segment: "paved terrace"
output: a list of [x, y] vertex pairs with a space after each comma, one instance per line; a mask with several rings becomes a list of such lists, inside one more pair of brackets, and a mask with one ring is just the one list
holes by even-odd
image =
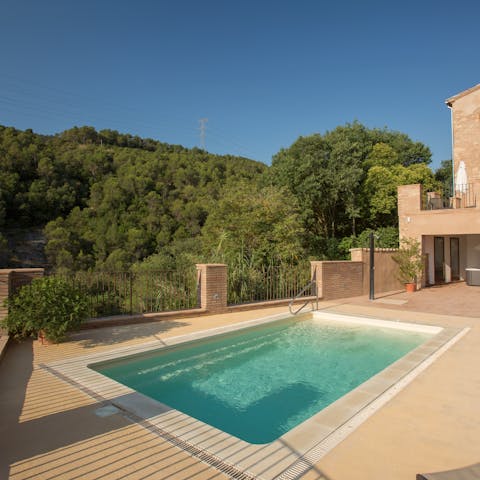
[[[100, 417], [97, 410], [104, 405], [40, 368], [40, 364], [188, 333], [285, 311], [285, 307], [270, 309], [83, 331], [72, 336], [71, 341], [58, 345], [42, 346], [36, 340], [10, 344], [0, 367], [0, 479], [216, 479], [228, 477], [159, 437], [154, 432], [132, 422], [121, 413]], [[414, 294], [403, 293], [383, 296], [372, 303], [364, 297], [334, 302], [321, 302], [320, 308], [342, 313], [379, 316], [388, 319], [412, 321], [459, 328], [470, 327], [470, 331], [396, 396], [318, 462], [301, 478], [334, 480], [379, 479], [414, 479], [416, 473], [450, 469], [478, 462], [480, 458], [480, 287], [467, 287], [462, 283], [426, 289]]]

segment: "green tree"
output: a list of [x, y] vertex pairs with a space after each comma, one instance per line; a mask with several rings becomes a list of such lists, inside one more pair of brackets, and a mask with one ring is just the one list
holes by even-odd
[[438, 185], [432, 172], [426, 164], [413, 164], [407, 167], [400, 165], [395, 165], [390, 167], [378, 166], [374, 166], [369, 169], [364, 185], [366, 197], [368, 200], [371, 224], [377, 227], [392, 225], [397, 225], [397, 186], [402, 185], [419, 183], [423, 184], [426, 190], [435, 190]]
[[365, 165], [368, 169], [374, 166], [391, 167], [399, 163], [399, 157], [397, 153], [391, 146], [385, 143], [382, 142], [375, 144], [365, 160]]
[[271, 187], [266, 187], [254, 190], [250, 184], [240, 183], [233, 189], [229, 189], [219, 201], [215, 210], [211, 212], [202, 231], [205, 256], [209, 261], [219, 261], [229, 263], [236, 262], [239, 258], [253, 265], [263, 265], [296, 262], [304, 255], [300, 240], [302, 229], [296, 201], [287, 191]]
[[439, 168], [435, 172], [435, 178], [442, 187], [445, 192], [451, 193], [453, 189], [453, 164], [452, 160], [443, 160]]
[[303, 218], [308, 236], [312, 239], [320, 237], [327, 238], [334, 238], [342, 227], [339, 220], [346, 209], [347, 198], [354, 197], [360, 183], [363, 173], [361, 166], [361, 156], [355, 148], [347, 142], [341, 142], [334, 144], [331, 138], [326, 139], [319, 135], [313, 135], [309, 137], [301, 137], [288, 149], [281, 150], [272, 160], [272, 174], [273, 182], [277, 185], [287, 187], [292, 194], [297, 197], [304, 213]]

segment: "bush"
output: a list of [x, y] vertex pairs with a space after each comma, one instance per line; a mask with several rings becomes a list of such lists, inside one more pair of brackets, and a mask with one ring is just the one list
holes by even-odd
[[80, 291], [62, 279], [50, 277], [33, 280], [31, 284], [23, 286], [13, 297], [6, 302], [8, 313], [2, 324], [14, 338], [24, 338], [37, 335], [42, 330], [49, 341], [59, 342], [65, 338], [67, 331], [78, 328], [87, 315], [88, 309], [86, 300]]

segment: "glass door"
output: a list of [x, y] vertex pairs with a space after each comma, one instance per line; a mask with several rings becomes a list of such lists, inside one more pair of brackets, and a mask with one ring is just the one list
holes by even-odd
[[444, 266], [444, 237], [434, 237], [434, 268], [435, 284], [440, 283], [445, 283]]
[[460, 278], [459, 255], [459, 238], [455, 237], [450, 237], [450, 254], [451, 276], [452, 281], [461, 279]]

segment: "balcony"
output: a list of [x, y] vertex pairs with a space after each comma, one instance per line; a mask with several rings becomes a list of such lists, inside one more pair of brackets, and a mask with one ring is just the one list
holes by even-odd
[[474, 184], [470, 183], [469, 184], [459, 185], [455, 185], [455, 190], [452, 195], [452, 187], [445, 189], [443, 193], [439, 192], [427, 192], [422, 199], [422, 210], [460, 209], [463, 208], [476, 208], [476, 194]]

